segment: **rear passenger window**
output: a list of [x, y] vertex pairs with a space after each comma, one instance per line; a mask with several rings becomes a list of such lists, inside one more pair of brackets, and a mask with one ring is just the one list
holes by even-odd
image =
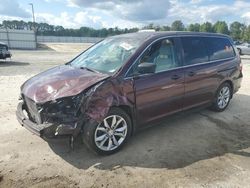
[[206, 39], [206, 43], [208, 50], [209, 57], [210, 61], [222, 59], [230, 58], [235, 56], [235, 54], [232, 46], [230, 42], [227, 38], [213, 38], [207, 37]]
[[181, 38], [181, 39], [184, 52], [184, 56], [185, 64], [188, 65], [198, 64], [200, 63], [207, 62], [208, 60], [208, 55], [205, 43], [205, 39], [201, 37], [185, 37]]

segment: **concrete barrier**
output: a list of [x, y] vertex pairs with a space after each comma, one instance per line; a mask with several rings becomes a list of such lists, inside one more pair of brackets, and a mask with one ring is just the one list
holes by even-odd
[[40, 43], [94, 43], [98, 42], [104, 38], [94, 37], [78, 37], [62, 36], [37, 36], [37, 42]]
[[36, 47], [35, 35], [34, 31], [26, 30], [20, 30], [4, 29], [0, 29], [0, 41], [5, 43], [10, 47], [8, 48], [25, 49], [35, 49]]
[[[36, 49], [36, 40], [34, 31], [28, 30], [20, 30], [4, 29], [0, 29], [0, 42], [2, 42], [6, 43], [9, 47], [9, 48], [20, 49]], [[103, 39], [104, 38], [94, 37], [80, 37], [60, 36], [37, 36], [37, 42], [40, 43], [96, 43]]]

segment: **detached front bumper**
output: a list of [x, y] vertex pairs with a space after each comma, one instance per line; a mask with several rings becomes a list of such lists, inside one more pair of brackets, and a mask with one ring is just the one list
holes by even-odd
[[17, 107], [16, 116], [19, 123], [27, 129], [33, 133], [41, 137], [50, 138], [51, 138], [62, 135], [71, 135], [76, 136], [80, 131], [80, 127], [77, 123], [73, 124], [54, 124], [48, 123], [38, 124], [30, 120], [24, 113], [25, 108], [24, 107], [24, 103], [22, 102], [20, 102]]

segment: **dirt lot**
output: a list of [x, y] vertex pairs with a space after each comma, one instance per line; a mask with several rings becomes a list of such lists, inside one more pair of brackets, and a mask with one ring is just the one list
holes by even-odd
[[228, 109], [222, 113], [215, 113], [205, 109], [189, 111], [166, 119], [161, 124], [145, 130], [134, 136], [122, 151], [111, 156], [99, 157], [89, 152], [79, 139], [73, 152], [69, 150], [68, 140], [64, 139], [47, 142], [34, 135], [19, 125], [15, 117], [15, 110], [18, 102], [19, 88], [22, 83], [31, 76], [56, 65], [61, 64], [69, 60], [87, 46], [78, 46], [75, 51], [56, 46], [53, 50], [23, 51], [13, 50], [13, 59], [9, 62], [0, 62], [0, 187], [118, 187], [246, 187], [250, 187], [250, 61], [250, 57], [243, 56], [244, 70], [244, 78], [241, 89], [234, 97]]

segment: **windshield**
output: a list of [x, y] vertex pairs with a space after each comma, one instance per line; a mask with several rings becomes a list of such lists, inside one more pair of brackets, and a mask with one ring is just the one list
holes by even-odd
[[125, 37], [116, 37], [112, 38], [108, 38], [98, 43], [84, 52], [72, 61], [69, 65], [80, 68], [85, 68], [108, 74], [112, 74], [122, 66], [135, 51], [139, 46], [141, 42], [141, 38], [135, 39], [137, 38], [131, 37], [133, 38]]

